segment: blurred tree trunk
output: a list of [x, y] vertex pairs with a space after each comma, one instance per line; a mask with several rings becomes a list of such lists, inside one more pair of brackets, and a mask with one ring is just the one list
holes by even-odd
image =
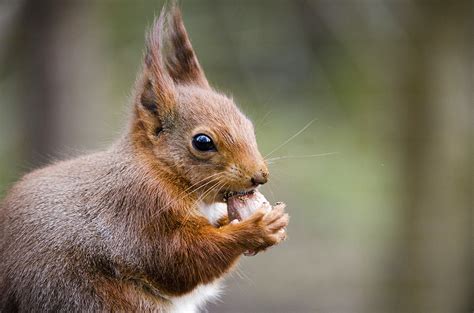
[[[94, 93], [93, 88], [87, 89], [81, 87], [82, 81], [89, 82], [94, 82], [97, 77], [97, 67], [93, 64], [95, 54], [86, 54], [90, 50], [94, 50], [94, 42], [86, 41], [83, 35], [91, 24], [88, 19], [92, 7], [81, 1], [70, 0], [66, 1], [56, 0], [23, 0], [18, 17], [18, 35], [12, 45], [11, 54], [16, 63], [15, 67], [20, 69], [18, 80], [22, 84], [18, 87], [19, 101], [22, 105], [20, 113], [20, 119], [24, 124], [20, 129], [25, 139], [23, 145], [23, 152], [30, 168], [50, 162], [52, 158], [57, 158], [59, 153], [64, 153], [65, 148], [72, 142], [77, 146], [79, 133], [88, 127], [82, 126], [74, 127], [79, 122], [84, 121], [81, 111], [92, 113], [86, 106], [94, 101], [88, 101]], [[81, 61], [85, 53], [89, 64], [85, 65]], [[84, 73], [88, 75], [89, 79], [79, 76]]]
[[469, 171], [472, 137], [470, 130], [472, 124], [470, 96], [472, 86], [470, 82], [471, 46], [472, 38], [470, 20], [472, 11], [469, 1], [445, 2], [435, 2], [419, 1], [417, 7], [421, 20], [416, 20], [417, 26], [412, 39], [414, 53], [409, 54], [404, 63], [403, 72], [399, 79], [401, 87], [400, 94], [404, 101], [400, 103], [402, 140], [402, 197], [403, 219], [401, 227], [403, 233], [396, 256], [400, 266], [394, 274], [394, 294], [390, 295], [389, 307], [398, 312], [472, 312], [470, 300], [473, 294], [472, 284], [471, 201], [472, 184]]
[[57, 148], [58, 118], [58, 100], [56, 96], [59, 77], [57, 75], [54, 64], [58, 53], [57, 30], [60, 25], [60, 17], [70, 7], [70, 1], [60, 1], [50, 0], [40, 1], [31, 0], [25, 1], [20, 16], [20, 39], [16, 50], [20, 51], [21, 73], [21, 81], [26, 83], [20, 89], [20, 103], [23, 103], [22, 113], [22, 119], [25, 123], [24, 130], [26, 142], [23, 146], [29, 151], [25, 151], [26, 158], [31, 165], [37, 165], [43, 163], [48, 156]]

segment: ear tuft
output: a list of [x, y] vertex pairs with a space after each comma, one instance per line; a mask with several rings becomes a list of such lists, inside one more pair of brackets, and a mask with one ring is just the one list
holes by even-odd
[[203, 88], [210, 88], [208, 82], [196, 56], [183, 23], [181, 12], [174, 1], [168, 10], [165, 5], [147, 35], [146, 44], [146, 50], [144, 58], [143, 70], [137, 82], [135, 93], [138, 113], [137, 117], [145, 128], [150, 136], [156, 136], [156, 129], [161, 129], [165, 120], [172, 118], [176, 102], [176, 88], [178, 84], [199, 86]]
[[147, 34], [143, 69], [136, 86], [136, 101], [139, 106], [139, 112], [144, 112], [139, 116], [142, 118], [148, 118], [159, 115], [163, 116], [170, 113], [173, 109], [175, 104], [175, 86], [173, 80], [168, 73], [164, 64], [162, 56], [162, 49], [164, 38], [164, 30], [166, 18], [165, 15], [165, 8], [163, 8], [157, 20], [156, 18], [153, 26]]
[[165, 14], [166, 9], [163, 8], [158, 19], [155, 22], [147, 37], [146, 49], [146, 53], [144, 61], [145, 64], [144, 73], [146, 77], [146, 84], [144, 87], [144, 92], [154, 92], [153, 98], [158, 101], [163, 105], [171, 105], [174, 101], [174, 84], [172, 79], [165, 68], [162, 56], [162, 48], [164, 40]]
[[187, 84], [194, 84], [206, 88], [210, 88], [208, 82], [195, 54], [183, 22], [181, 11], [177, 5], [173, 3], [167, 16], [167, 40], [170, 47], [170, 52], [166, 55], [165, 62], [169, 74], [176, 83]]
[[137, 122], [146, 133], [150, 139], [156, 138], [156, 129], [163, 127], [164, 121], [170, 118], [173, 114], [176, 103], [176, 97], [175, 84], [166, 69], [162, 56], [162, 48], [164, 40], [165, 14], [165, 9], [163, 9], [151, 28], [146, 37], [146, 48], [142, 70], [137, 80], [135, 90], [135, 106]]

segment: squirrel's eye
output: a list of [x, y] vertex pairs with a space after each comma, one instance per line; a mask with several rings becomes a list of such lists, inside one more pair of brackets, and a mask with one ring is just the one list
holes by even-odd
[[200, 151], [216, 151], [216, 148], [211, 138], [208, 136], [204, 134], [198, 134], [193, 137], [193, 141], [192, 141], [194, 148]]

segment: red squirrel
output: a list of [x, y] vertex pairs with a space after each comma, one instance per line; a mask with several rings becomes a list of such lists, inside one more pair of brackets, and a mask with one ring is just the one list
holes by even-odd
[[111, 311], [196, 312], [208, 298], [215, 296], [221, 278], [228, 273], [245, 251], [261, 251], [284, 240], [289, 218], [282, 205], [275, 205], [270, 212], [259, 210], [248, 218], [238, 222], [228, 220], [225, 209], [225, 195], [230, 192], [249, 193], [268, 180], [268, 171], [265, 161], [258, 149], [252, 123], [239, 110], [231, 99], [211, 88], [197, 59], [184, 26], [179, 8], [174, 5], [163, 9], [148, 35], [144, 60], [134, 88], [130, 121], [122, 136], [108, 150], [53, 164], [31, 172], [14, 185], [0, 205], [0, 312], [80, 312]]

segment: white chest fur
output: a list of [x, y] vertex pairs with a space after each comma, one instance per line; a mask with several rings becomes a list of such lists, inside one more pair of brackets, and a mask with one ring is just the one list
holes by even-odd
[[216, 225], [216, 222], [222, 217], [227, 215], [227, 204], [225, 203], [217, 202], [210, 204], [206, 204], [201, 202], [199, 205], [199, 209], [202, 215], [208, 219], [211, 224]]
[[[172, 304], [171, 309], [171, 313], [196, 313], [206, 302], [217, 298], [220, 293], [220, 281], [218, 280], [210, 284], [198, 286], [191, 292], [183, 296], [170, 299]], [[199, 209], [201, 214], [208, 219], [211, 224], [215, 225], [220, 218], [227, 215], [227, 205], [224, 203], [220, 203], [216, 202], [211, 204], [199, 203]]]
[[180, 297], [172, 298], [171, 300], [172, 304], [170, 313], [197, 313], [202, 306], [208, 301], [213, 300], [218, 298], [221, 290], [220, 287], [220, 282], [219, 280], [207, 285], [201, 285], [197, 287], [190, 293]]

